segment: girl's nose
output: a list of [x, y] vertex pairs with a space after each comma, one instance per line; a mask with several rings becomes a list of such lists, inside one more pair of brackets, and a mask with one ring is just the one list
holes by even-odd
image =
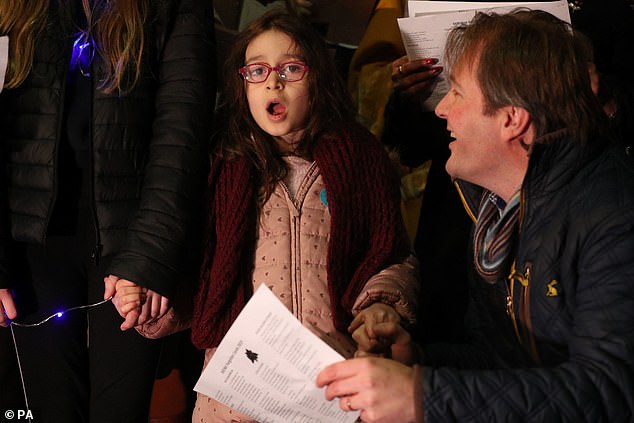
[[266, 83], [267, 89], [277, 89], [281, 88], [283, 84], [283, 80], [282, 80], [277, 72], [272, 70], [268, 76], [268, 77], [265, 83]]

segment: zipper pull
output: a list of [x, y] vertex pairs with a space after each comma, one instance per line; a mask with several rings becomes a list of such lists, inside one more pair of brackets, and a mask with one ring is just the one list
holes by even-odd
[[530, 267], [531, 266], [527, 265], [524, 275], [516, 270], [515, 261], [512, 265], [511, 271], [508, 277], [510, 283], [516, 280], [521, 283], [522, 286], [526, 287], [529, 285], [530, 277]]
[[509, 316], [514, 317], [513, 303], [513, 299], [511, 295], [509, 293], [506, 298], [506, 311]]
[[100, 261], [101, 253], [104, 247], [100, 244], [96, 244], [93, 248], [91, 255], [92, 260], [94, 261], [95, 266], [98, 266]]

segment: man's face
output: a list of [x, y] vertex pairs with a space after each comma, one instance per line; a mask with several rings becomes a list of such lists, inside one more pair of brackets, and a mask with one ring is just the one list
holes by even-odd
[[457, 67], [450, 77], [451, 85], [449, 91], [437, 106], [435, 111], [438, 116], [447, 120], [447, 128], [454, 140], [449, 144], [451, 154], [446, 164], [446, 170], [455, 179], [465, 180], [485, 187], [490, 186], [501, 159], [499, 150], [501, 117], [499, 111], [491, 115], [484, 115], [484, 97], [474, 73], [476, 68], [464, 65]]

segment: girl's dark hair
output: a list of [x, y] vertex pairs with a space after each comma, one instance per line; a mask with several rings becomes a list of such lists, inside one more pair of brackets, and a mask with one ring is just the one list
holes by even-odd
[[278, 149], [275, 139], [260, 128], [251, 115], [246, 96], [245, 83], [238, 69], [245, 65], [245, 54], [248, 46], [253, 39], [267, 31], [274, 30], [288, 35], [294, 43], [301, 58], [310, 68], [305, 77], [308, 81], [309, 99], [309, 115], [303, 137], [295, 151], [298, 156], [311, 159], [314, 142], [327, 130], [346, 122], [354, 120], [355, 114], [351, 99], [341, 76], [338, 72], [330, 55], [325, 41], [309, 22], [282, 9], [275, 9], [263, 15], [249, 24], [247, 28], [237, 35], [223, 70], [223, 85], [221, 89], [219, 106], [215, 116], [218, 132], [214, 139], [216, 154], [229, 158], [237, 156], [246, 156], [250, 158], [262, 179], [263, 192], [261, 202], [268, 198], [276, 183], [286, 175], [286, 167]]

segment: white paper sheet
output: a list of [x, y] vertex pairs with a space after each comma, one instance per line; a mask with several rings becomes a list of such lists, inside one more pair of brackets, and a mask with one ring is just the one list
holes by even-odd
[[352, 423], [358, 419], [359, 412], [345, 412], [340, 409], [338, 400], [326, 401], [324, 390], [316, 387], [316, 374], [327, 365], [345, 359], [301, 324], [263, 283], [256, 291], [225, 336], [203, 372], [194, 389], [223, 403], [263, 423], [333, 423], [337, 422]]
[[0, 39], [0, 94], [3, 88], [5, 79], [6, 71], [8, 63], [9, 40], [8, 36], [1, 36]]
[[502, 7], [517, 7], [531, 5], [541, 2], [480, 2], [458, 1], [443, 1], [411, 0], [407, 4], [407, 16], [412, 17], [440, 12], [444, 13], [452, 11], [495, 8]]
[[[512, 2], [507, 3], [471, 2], [409, 1], [410, 15], [415, 12], [416, 16], [404, 18], [399, 18], [398, 23], [407, 55], [412, 60], [427, 58], [436, 58], [440, 60], [436, 66], [445, 66], [443, 54], [448, 33], [454, 26], [468, 23], [480, 11], [493, 11], [497, 13], [506, 13], [520, 6], [536, 10], [544, 10], [565, 21], [570, 23], [570, 16], [566, 0], [548, 2]], [[422, 105], [424, 110], [433, 111], [438, 103], [448, 91], [449, 85], [446, 75], [443, 71], [436, 79], [436, 83], [430, 96]]]

